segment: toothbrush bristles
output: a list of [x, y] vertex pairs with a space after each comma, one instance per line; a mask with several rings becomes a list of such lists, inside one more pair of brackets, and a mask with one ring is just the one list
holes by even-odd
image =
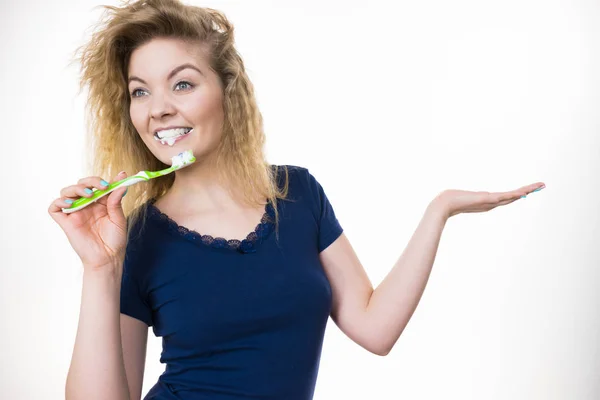
[[191, 150], [187, 150], [177, 155], [172, 157], [172, 167], [175, 167], [180, 168], [184, 166], [186, 166], [196, 161], [196, 159], [193, 155], [192, 151]]

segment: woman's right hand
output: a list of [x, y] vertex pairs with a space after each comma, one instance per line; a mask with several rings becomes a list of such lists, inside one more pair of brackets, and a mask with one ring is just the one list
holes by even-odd
[[[70, 199], [74, 201], [80, 197], [91, 197], [92, 195], [85, 192], [86, 188], [106, 189], [106, 186], [102, 186], [100, 177], [93, 176], [79, 180], [77, 184], [63, 188], [60, 193], [61, 196], [52, 202], [48, 209], [49, 214], [59, 225], [65, 233], [71, 245], [80, 258], [85, 269], [95, 270], [109, 267], [123, 261], [127, 241], [126, 234], [126, 220], [121, 204], [121, 200], [127, 188], [123, 186], [82, 209], [68, 214], [61, 209], [71, 207], [65, 200]], [[110, 183], [126, 178], [127, 174], [123, 170]]]

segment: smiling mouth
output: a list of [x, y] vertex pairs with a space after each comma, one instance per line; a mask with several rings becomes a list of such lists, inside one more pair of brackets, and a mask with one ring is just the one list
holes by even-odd
[[161, 144], [166, 145], [173, 146], [174, 143], [188, 136], [193, 130], [193, 128], [185, 128], [183, 129], [178, 129], [176, 133], [172, 131], [166, 132], [166, 137], [162, 137], [157, 133], [155, 133], [154, 138], [155, 140], [160, 142]]

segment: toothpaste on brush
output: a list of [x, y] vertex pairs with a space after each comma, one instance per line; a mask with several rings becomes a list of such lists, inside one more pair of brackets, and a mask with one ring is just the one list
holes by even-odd
[[170, 167], [180, 168], [185, 165], [193, 163], [196, 159], [193, 155], [192, 151], [191, 150], [187, 150], [177, 155], [172, 157], [172, 166]]

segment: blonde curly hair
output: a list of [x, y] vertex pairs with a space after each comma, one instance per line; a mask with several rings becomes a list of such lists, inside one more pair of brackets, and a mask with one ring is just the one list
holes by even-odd
[[[244, 62], [234, 46], [234, 27], [222, 12], [212, 9], [186, 5], [177, 0], [139, 0], [122, 2], [120, 7], [107, 6], [90, 40], [76, 50], [75, 61], [79, 62], [81, 68], [80, 91], [87, 87], [86, 119], [88, 130], [86, 137], [87, 153], [93, 156], [87, 163], [88, 174], [111, 178], [123, 169], [131, 174], [143, 170], [158, 170], [169, 167], [153, 155], [136, 132], [129, 114], [130, 99], [127, 84], [127, 68], [133, 50], [155, 38], [173, 38], [201, 44], [203, 48], [208, 48], [209, 63], [222, 82], [224, 119], [222, 138], [217, 150], [216, 167], [223, 181], [238, 189], [244, 203], [253, 206], [263, 205], [265, 197], [273, 206], [277, 223], [277, 199], [286, 199], [288, 188], [288, 171], [284, 167], [285, 178], [281, 187], [277, 184], [279, 171], [266, 162], [263, 148], [265, 141], [262, 116], [257, 105], [252, 84], [245, 71]], [[123, 208], [128, 221], [128, 235], [138, 220], [145, 221], [143, 205], [150, 199], [163, 196], [174, 183], [174, 173], [129, 187], [128, 196], [123, 197]]]

